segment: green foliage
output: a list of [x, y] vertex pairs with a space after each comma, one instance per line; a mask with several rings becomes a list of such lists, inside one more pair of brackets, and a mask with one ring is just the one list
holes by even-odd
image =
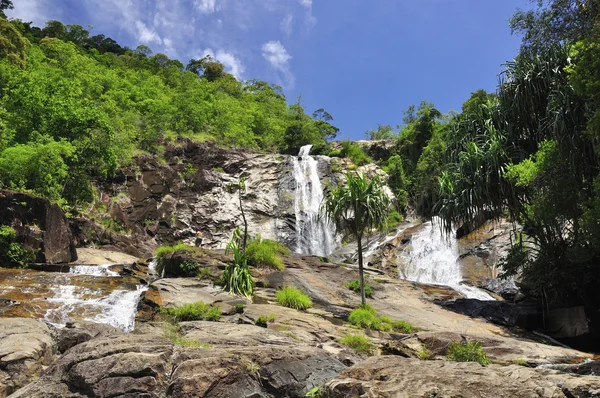
[[236, 313], [240, 314], [244, 312], [245, 306], [244, 304], [235, 304], [234, 308]]
[[203, 302], [194, 302], [196, 303], [187, 304], [180, 306], [169, 308], [161, 307], [160, 312], [171, 318], [174, 322], [195, 321], [201, 320], [214, 321], [218, 321], [221, 316], [221, 312], [218, 307], [214, 307]]
[[195, 340], [183, 338], [180, 334], [180, 326], [177, 324], [173, 324], [170, 323], [162, 325], [163, 332], [166, 338], [170, 340], [176, 345], [182, 346], [190, 348], [209, 348], [209, 345]]
[[305, 310], [312, 307], [312, 302], [310, 298], [305, 294], [299, 290], [293, 287], [284, 287], [276, 292], [276, 299], [277, 303], [283, 306], [291, 308], [298, 310]]
[[394, 321], [385, 316], [379, 317], [376, 310], [369, 305], [362, 305], [350, 313], [348, 320], [354, 326], [365, 329], [390, 332], [393, 331], [403, 333], [411, 333], [416, 330], [411, 324], [405, 321]]
[[348, 334], [339, 340], [340, 344], [341, 344], [353, 349], [357, 353], [363, 355], [370, 355], [374, 353], [375, 347], [367, 336], [360, 334]]
[[480, 342], [463, 341], [459, 342], [454, 341], [449, 344], [447, 350], [446, 355], [449, 360], [459, 362], [477, 362], [483, 365], [487, 365], [491, 363], [483, 349]]
[[362, 147], [362, 146], [347, 139], [342, 141], [342, 148], [337, 152], [330, 152], [330, 156], [346, 157], [350, 159], [355, 166], [361, 166], [366, 164], [372, 162], [371, 158], [367, 156]]
[[260, 315], [255, 321], [255, 325], [263, 327], [267, 327], [268, 322], [269, 323], [273, 323], [277, 317], [276, 314]]
[[386, 220], [385, 227], [386, 231], [394, 231], [399, 224], [404, 220], [403, 216], [396, 211], [394, 210], [389, 213], [389, 214]]
[[[156, 268], [158, 275], [170, 274], [175, 275], [183, 274], [189, 276], [198, 274], [198, 264], [191, 259], [186, 259], [186, 257], [201, 257], [205, 255], [202, 249], [182, 243], [178, 243], [174, 245], [166, 245], [158, 247], [154, 254], [157, 263]], [[178, 253], [182, 256], [171, 256]]]
[[367, 140], [383, 140], [392, 139], [395, 135], [394, 131], [392, 126], [388, 125], [383, 125], [379, 124], [377, 130], [368, 130], [365, 134]]
[[[360, 294], [360, 280], [357, 279], [350, 282], [345, 282], [344, 285], [354, 292]], [[371, 285], [367, 284], [365, 286], [365, 295], [367, 298], [371, 298], [373, 293], [373, 288]]]
[[315, 386], [305, 394], [305, 397], [320, 398], [322, 397], [322, 394], [319, 386]]
[[267, 267], [279, 270], [283, 270], [285, 267], [281, 258], [280, 255], [288, 255], [290, 252], [288, 248], [275, 241], [258, 237], [256, 240], [250, 241], [247, 247], [246, 252], [249, 264], [256, 267]]
[[35, 260], [35, 254], [30, 250], [25, 248], [22, 244], [17, 241], [16, 231], [12, 227], [4, 225], [0, 225], [0, 267], [26, 268], [29, 264]]
[[[322, 151], [338, 130], [331, 124], [332, 116], [321, 109], [309, 117], [300, 104], [288, 106], [280, 88], [260, 81], [241, 82], [225, 72], [222, 64], [209, 59], [191, 61], [187, 71], [180, 62], [142, 46], [133, 51], [120, 46], [112, 39], [100, 34], [93, 36], [79, 25], [65, 25], [58, 21], [50, 21], [43, 30], [28, 22], [0, 19], [0, 92], [11, 94], [0, 97], [0, 154], [14, 146], [14, 151], [0, 156], [6, 159], [15, 156], [22, 169], [0, 170], [3, 185], [21, 190], [29, 190], [52, 199], [63, 198], [72, 203], [91, 201], [91, 180], [112, 175], [118, 166], [130, 163], [133, 154], [141, 151], [158, 155], [168, 142], [185, 138], [202, 142], [210, 138], [222, 146], [271, 151], [291, 151], [298, 145], [311, 144]], [[189, 167], [182, 171], [183, 180], [189, 185], [193, 171]], [[46, 169], [38, 167], [38, 163], [47, 165]]]
[[243, 296], [251, 299], [254, 294], [254, 281], [249, 268], [247, 255], [239, 246], [239, 242], [241, 238], [241, 231], [237, 228], [236, 228], [230, 241], [227, 246], [226, 253], [233, 253], [233, 261], [227, 265], [223, 273], [224, 289], [234, 294]]
[[423, 345], [422, 344], [420, 348], [417, 352], [417, 355], [420, 360], [429, 360], [431, 356], [431, 353], [427, 347]]

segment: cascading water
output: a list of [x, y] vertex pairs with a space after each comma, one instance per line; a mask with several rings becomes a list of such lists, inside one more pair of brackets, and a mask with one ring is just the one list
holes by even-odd
[[491, 296], [479, 289], [461, 283], [463, 279], [458, 261], [459, 255], [456, 240], [452, 239], [446, 240], [439, 229], [434, 227], [431, 221], [424, 224], [422, 229], [413, 235], [411, 243], [412, 249], [409, 253], [402, 253], [398, 254], [404, 258], [403, 266], [399, 267], [400, 277], [407, 280], [423, 283], [449, 286], [467, 297], [482, 300], [494, 300]]
[[318, 161], [309, 155], [312, 144], [301, 147], [297, 158], [293, 157], [294, 175], [296, 186], [295, 205], [296, 225], [297, 253], [324, 256], [330, 255], [334, 248], [334, 229], [327, 217], [320, 215], [320, 208], [324, 198], [322, 186], [318, 174]]

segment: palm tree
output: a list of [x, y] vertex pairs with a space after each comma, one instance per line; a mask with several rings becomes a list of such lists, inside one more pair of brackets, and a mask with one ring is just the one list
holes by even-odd
[[357, 239], [358, 247], [360, 288], [362, 304], [366, 304], [364, 285], [362, 239], [364, 233], [374, 228], [379, 228], [383, 226], [386, 220], [390, 201], [383, 189], [383, 185], [377, 176], [369, 180], [359, 173], [355, 176], [347, 172], [346, 177], [346, 184], [333, 189], [328, 194], [322, 210], [334, 223], [339, 231], [345, 231]]

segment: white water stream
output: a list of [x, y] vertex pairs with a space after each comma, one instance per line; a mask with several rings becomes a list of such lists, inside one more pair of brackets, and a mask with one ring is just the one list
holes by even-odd
[[324, 216], [320, 215], [320, 209], [324, 198], [322, 186], [318, 174], [318, 161], [309, 154], [312, 145], [306, 145], [301, 148], [297, 157], [293, 157], [294, 176], [296, 183], [296, 189], [295, 202], [297, 253], [323, 256], [327, 256], [333, 251], [335, 243], [334, 238], [335, 231], [331, 222]]
[[418, 232], [413, 235], [411, 243], [412, 249], [407, 253], [397, 254], [404, 257], [404, 266], [399, 268], [400, 277], [407, 280], [423, 283], [448, 286], [462, 294], [466, 297], [481, 300], [495, 300], [489, 294], [475, 287], [462, 284], [463, 279], [458, 261], [459, 255], [456, 239], [445, 239], [441, 231], [430, 222], [426, 222]]

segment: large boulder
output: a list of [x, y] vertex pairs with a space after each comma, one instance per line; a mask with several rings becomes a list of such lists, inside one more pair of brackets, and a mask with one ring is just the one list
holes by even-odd
[[322, 396], [331, 398], [368, 397], [419, 397], [510, 398], [579, 398], [600, 397], [600, 378], [589, 376], [575, 376], [548, 369], [533, 369], [515, 365], [504, 367], [493, 365], [485, 367], [473, 362], [463, 363], [440, 361], [424, 361], [394, 356], [382, 356], [370, 358], [346, 370], [332, 380], [328, 381], [321, 390]]
[[77, 260], [77, 255], [74, 243], [67, 219], [61, 208], [56, 204], [44, 199], [27, 194], [4, 190], [0, 190], [0, 224], [12, 226], [17, 232], [18, 239], [23, 243], [25, 247], [34, 251], [36, 255], [36, 262], [54, 264], [71, 262]]
[[0, 318], [0, 398], [4, 398], [37, 378], [44, 367], [50, 364], [55, 357], [56, 349], [51, 332], [47, 325], [34, 319], [12, 318]]

